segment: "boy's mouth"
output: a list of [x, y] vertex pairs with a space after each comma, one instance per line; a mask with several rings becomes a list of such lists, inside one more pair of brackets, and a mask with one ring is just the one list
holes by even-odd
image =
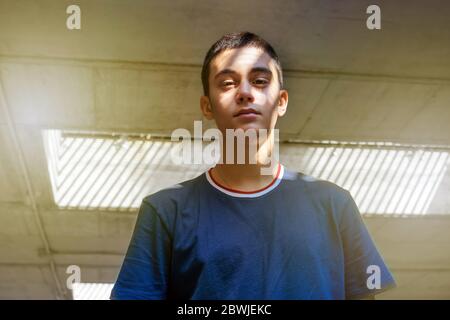
[[256, 110], [252, 108], [242, 108], [244, 109], [240, 109], [236, 114], [235, 112], [234, 117], [238, 117], [242, 116], [245, 117], [249, 117], [254, 116], [262, 114]]

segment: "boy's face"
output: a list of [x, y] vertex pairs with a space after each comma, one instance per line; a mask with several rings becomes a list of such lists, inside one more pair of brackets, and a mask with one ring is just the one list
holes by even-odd
[[245, 131], [251, 128], [256, 129], [274, 129], [278, 116], [283, 116], [286, 111], [288, 100], [288, 94], [286, 90], [281, 90], [274, 60], [260, 48], [244, 47], [224, 51], [219, 54], [211, 61], [209, 79], [209, 97], [202, 96], [200, 102], [203, 114], [209, 120], [214, 119], [219, 130], [225, 133], [225, 129], [236, 129], [240, 128]]

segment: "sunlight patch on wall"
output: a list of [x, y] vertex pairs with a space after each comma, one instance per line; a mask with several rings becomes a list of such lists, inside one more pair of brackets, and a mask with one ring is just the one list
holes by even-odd
[[97, 133], [63, 132], [59, 130], [44, 130], [43, 135], [48, 163], [48, 168], [55, 202], [60, 208], [75, 209], [97, 209], [134, 210], [139, 207], [144, 197], [163, 188], [194, 177], [206, 170], [206, 166], [196, 165], [187, 165], [175, 166], [170, 159], [171, 148], [178, 144], [170, 141], [153, 141], [148, 135], [139, 135], [129, 136], [110, 133]]
[[109, 300], [110, 294], [114, 284], [110, 283], [73, 283], [72, 296], [73, 294], [73, 300]]
[[447, 169], [449, 160], [449, 152], [443, 149], [398, 146], [358, 144], [350, 145], [328, 144], [330, 145], [306, 147], [302, 157], [303, 172], [320, 179], [331, 181], [350, 191], [361, 212], [366, 213], [389, 214], [426, 214], [434, 197], [437, 189], [441, 183]]

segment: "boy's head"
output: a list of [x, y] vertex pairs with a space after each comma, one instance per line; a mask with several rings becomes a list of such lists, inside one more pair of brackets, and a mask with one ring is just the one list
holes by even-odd
[[283, 89], [283, 78], [281, 64], [275, 51], [270, 44], [258, 36], [249, 32], [239, 32], [225, 35], [210, 47], [203, 62], [202, 73], [203, 95], [200, 101], [201, 110], [207, 119], [214, 119], [220, 130], [241, 128], [245, 130], [249, 128], [260, 129], [273, 129], [279, 116], [283, 116], [286, 111], [288, 96], [287, 91]]
[[219, 54], [223, 51], [245, 47], [254, 47], [262, 50], [274, 60], [277, 71], [278, 80], [280, 85], [280, 90], [283, 89], [283, 79], [281, 63], [277, 54], [271, 45], [259, 36], [249, 32], [241, 32], [237, 33], [231, 33], [225, 35], [213, 44], [205, 56], [202, 68], [201, 75], [204, 96], [209, 96], [209, 78], [211, 61]]

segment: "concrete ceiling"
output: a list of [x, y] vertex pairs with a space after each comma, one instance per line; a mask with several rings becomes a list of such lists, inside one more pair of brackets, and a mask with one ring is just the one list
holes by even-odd
[[[382, 14], [382, 30], [366, 29], [366, 8], [373, 2], [364, 0], [328, 1], [175, 1], [113, 0], [77, 1], [82, 13], [82, 29], [69, 31], [66, 27], [66, 9], [73, 1], [34, 1], [0, 0], [0, 298], [56, 298], [55, 276], [64, 284], [66, 265], [77, 264], [83, 267], [82, 280], [86, 282], [113, 282], [134, 223], [135, 212], [66, 210], [58, 209], [54, 203], [41, 129], [61, 129], [169, 134], [177, 127], [192, 129], [194, 120], [202, 119], [199, 108], [201, 63], [207, 50], [214, 41], [227, 32], [246, 30], [257, 33], [273, 44], [280, 55], [289, 92], [289, 112], [279, 121], [280, 138], [298, 140], [378, 141], [449, 146], [450, 140], [450, 1], [378, 1]], [[392, 262], [403, 285], [396, 297], [421, 297], [420, 292], [436, 298], [450, 297], [449, 219], [444, 215], [427, 218], [367, 218], [368, 225], [388, 262]], [[450, 208], [446, 198], [447, 182], [439, 189], [449, 214]], [[5, 109], [10, 113], [14, 131], [9, 130]], [[40, 223], [51, 250], [45, 250]], [[178, 177], [175, 172], [168, 170], [167, 176]], [[170, 181], [162, 176], [161, 184]]]
[[450, 99], [450, 21], [450, 3], [446, 1], [381, 1], [382, 30], [367, 30], [365, 10], [371, 1], [287, 1], [282, 3], [271, 1], [134, 1], [130, 4], [123, 1], [81, 1], [82, 30], [68, 30], [65, 25], [67, 15], [64, 11], [71, 1], [0, 1], [0, 16], [1, 41], [0, 46], [2, 80], [6, 96], [16, 122], [62, 127], [150, 131], [168, 134], [176, 127], [191, 128], [193, 120], [201, 118], [198, 101], [201, 90], [199, 75], [202, 60], [209, 46], [224, 33], [239, 30], [250, 30], [263, 36], [279, 51], [286, 75], [286, 86], [290, 92], [289, 111], [278, 123], [283, 139], [313, 139], [385, 141], [443, 144], [449, 144]]

